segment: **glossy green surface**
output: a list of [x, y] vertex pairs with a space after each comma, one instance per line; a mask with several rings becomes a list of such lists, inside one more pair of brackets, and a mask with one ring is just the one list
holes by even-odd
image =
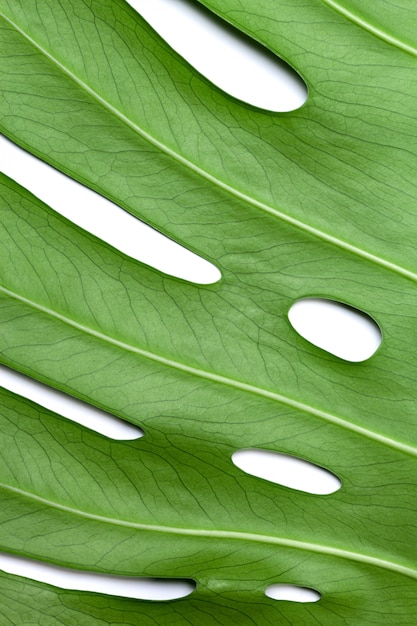
[[[0, 0], [0, 123], [3, 134], [217, 265], [223, 278], [214, 285], [200, 286], [165, 275], [128, 258], [70, 223], [3, 175], [0, 194], [0, 362], [100, 407], [144, 429], [146, 437], [132, 442], [113, 442], [5, 391], [1, 393], [0, 550], [81, 569], [141, 576], [194, 578], [198, 589], [186, 599], [165, 603], [141, 602], [83, 592], [66, 592], [14, 576], [1, 575], [1, 624], [178, 625], [187, 624], [412, 625], [417, 608], [417, 428], [416, 407], [417, 279], [417, 52], [410, 37], [414, 3], [404, 1], [391, 20], [392, 4], [381, 0], [358, 18], [356, 2], [338, 3], [328, 0], [212, 0], [204, 4], [281, 56], [303, 75], [310, 91], [306, 104], [295, 112], [271, 115], [225, 96], [188, 65], [122, 0]], [[309, 296], [328, 297], [362, 309], [376, 320], [384, 334], [381, 347], [371, 359], [359, 364], [347, 363], [309, 344], [291, 328], [286, 313], [295, 300]], [[342, 489], [329, 496], [309, 495], [247, 476], [230, 462], [233, 451], [255, 446], [295, 455], [329, 469], [342, 480]], [[320, 602], [305, 605], [271, 600], [263, 594], [268, 585], [281, 582], [316, 588], [322, 595]]]

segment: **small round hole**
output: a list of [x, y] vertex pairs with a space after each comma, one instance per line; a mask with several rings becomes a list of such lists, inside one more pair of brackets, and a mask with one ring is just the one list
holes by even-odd
[[297, 333], [314, 345], [338, 357], [351, 362], [361, 362], [370, 358], [379, 347], [382, 341], [382, 335], [379, 327], [373, 319], [363, 311], [336, 301], [324, 298], [304, 298], [294, 303], [288, 313], [289, 321]]

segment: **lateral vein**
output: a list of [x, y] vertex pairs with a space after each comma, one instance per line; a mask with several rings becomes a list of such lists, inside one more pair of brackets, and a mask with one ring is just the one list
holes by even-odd
[[378, 567], [404, 575], [417, 580], [417, 570], [388, 560], [357, 552], [350, 551], [335, 547], [288, 538], [241, 531], [237, 531], [210, 529], [201, 529], [178, 527], [159, 524], [148, 524], [108, 517], [91, 513], [70, 507], [41, 497], [37, 495], [12, 486], [0, 483], [0, 488], [35, 501], [43, 505], [47, 506], [94, 521], [139, 530], [178, 535], [230, 540], [239, 540], [266, 544], [307, 551], [354, 561]]
[[[413, 281], [417, 283], [417, 273], [397, 264], [356, 246], [318, 228], [312, 226], [242, 192], [216, 177], [163, 143], [145, 130], [124, 114], [83, 81], [44, 48], [14, 22], [4, 14], [0, 13], [3, 18], [33, 46], [88, 94], [149, 143], [208, 181], [240, 200], [293, 226], [339, 248], [376, 264]], [[339, 6], [332, 0], [322, 0], [335, 8]]]
[[321, 0], [327, 5], [357, 25], [371, 33], [377, 37], [394, 46], [414, 56], [417, 56], [417, 48], [406, 43], [374, 25], [369, 22], [352, 11], [344, 7], [339, 3], [334, 0]]
[[276, 392], [213, 372], [189, 365], [184, 363], [124, 342], [102, 332], [80, 323], [57, 312], [16, 293], [0, 285], [0, 292], [38, 311], [54, 318], [82, 332], [99, 339], [109, 344], [160, 364], [206, 380], [260, 396], [283, 404], [293, 409], [301, 411], [387, 446], [417, 458], [417, 448], [405, 443], [353, 423], [345, 419]]

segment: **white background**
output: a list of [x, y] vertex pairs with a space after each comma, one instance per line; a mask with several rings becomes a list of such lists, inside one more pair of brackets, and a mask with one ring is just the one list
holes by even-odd
[[[307, 91], [301, 79], [288, 67], [221, 24], [218, 19], [210, 20], [206, 11], [196, 8], [187, 0], [130, 0], [130, 4], [167, 40], [170, 45], [211, 81], [238, 98], [258, 107], [274, 111], [289, 111], [301, 106], [307, 97]], [[4, 138], [0, 138], [0, 169], [65, 216], [127, 254], [163, 271], [194, 282], [206, 284], [216, 282], [220, 277], [220, 272], [215, 266], [164, 237], [106, 200], [54, 170], [21, 150]], [[319, 346], [347, 360], [360, 361], [370, 357], [379, 346], [381, 338], [378, 328], [366, 317], [334, 303], [311, 299], [297, 304], [290, 310], [290, 321], [303, 336]], [[189, 594], [194, 588], [185, 582], [165, 583], [69, 573], [54, 567], [0, 554], [0, 569], [70, 588], [85, 589], [149, 599], [169, 599]], [[139, 429], [0, 366], [0, 384], [90, 428], [116, 439], [135, 439], [143, 434]], [[256, 475], [292, 487], [316, 493], [329, 493], [340, 487], [338, 479], [319, 469], [289, 457], [245, 451], [233, 459], [237, 466]], [[314, 601], [319, 598], [304, 591], [281, 586], [271, 588], [267, 593], [272, 597], [297, 601]]]

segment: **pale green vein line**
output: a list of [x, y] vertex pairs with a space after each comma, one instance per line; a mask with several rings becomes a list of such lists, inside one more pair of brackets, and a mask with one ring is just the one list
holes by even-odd
[[406, 43], [374, 25], [369, 22], [354, 12], [344, 7], [334, 0], [321, 0], [326, 4], [341, 14], [348, 19], [377, 37], [394, 46], [414, 56], [417, 56], [417, 48], [414, 47]]
[[41, 497], [37, 495], [12, 486], [0, 483], [0, 488], [35, 501], [43, 505], [50, 507], [94, 521], [139, 530], [186, 536], [200, 537], [214, 539], [237, 540], [260, 543], [307, 551], [363, 563], [395, 572], [417, 580], [417, 570], [397, 563], [362, 553], [342, 549], [331, 546], [288, 538], [240, 531], [219, 530], [215, 529], [187, 528], [155, 524], [141, 523], [98, 515], [70, 507]]
[[66, 324], [82, 332], [99, 339], [109, 344], [161, 364], [200, 378], [273, 400], [292, 408], [306, 413], [365, 437], [399, 451], [417, 457], [417, 448], [384, 435], [350, 422], [345, 419], [278, 393], [247, 383], [177, 361], [116, 339], [104, 333], [84, 325], [40, 304], [32, 301], [0, 285], [0, 292]]
[[267, 204], [257, 200], [231, 186], [203, 169], [154, 137], [129, 118], [78, 77], [32, 38], [29, 34], [24, 31], [15, 23], [1, 12], [2, 17], [32, 45], [99, 103], [152, 145], [160, 150], [197, 174], [228, 193], [242, 201], [326, 242], [336, 246], [350, 253], [372, 262], [417, 283], [417, 273], [367, 251], [326, 232], [303, 222]]

